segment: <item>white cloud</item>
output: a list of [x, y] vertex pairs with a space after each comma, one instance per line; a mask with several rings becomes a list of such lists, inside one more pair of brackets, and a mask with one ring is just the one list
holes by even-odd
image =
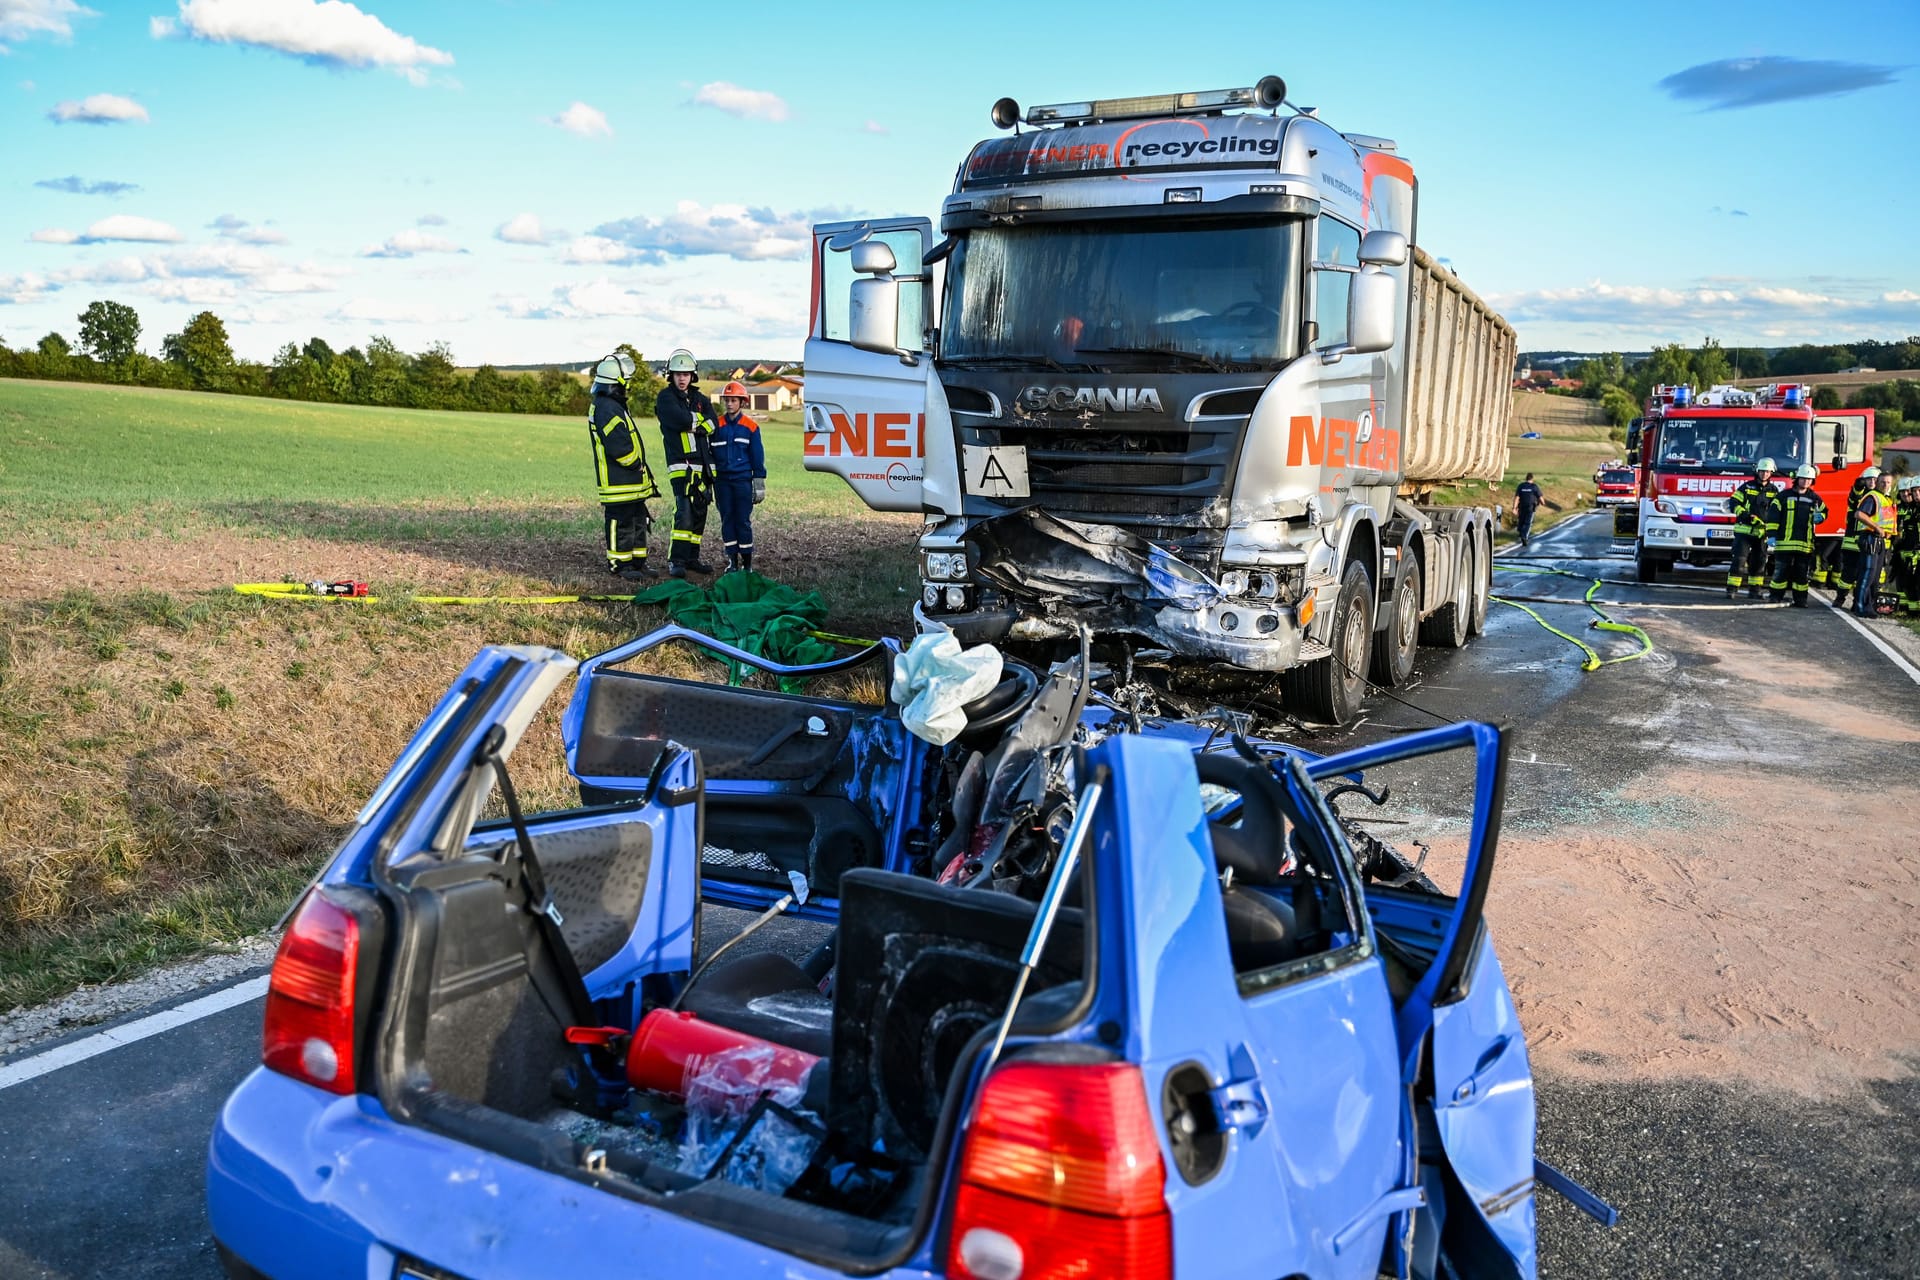
[[21, 275], [0, 276], [0, 304], [23, 305], [41, 301], [50, 290], [57, 287], [44, 276], [34, 273], [26, 273]]
[[603, 112], [581, 101], [575, 101], [566, 110], [555, 116], [544, 118], [545, 122], [582, 137], [612, 136], [613, 131]]
[[105, 124], [127, 122], [148, 123], [150, 118], [146, 108], [130, 98], [114, 94], [102, 93], [90, 95], [83, 99], [60, 102], [48, 113], [48, 117], [57, 123]]
[[869, 134], [884, 135], [890, 133], [890, 129], [871, 118], [864, 123], [863, 131]]
[[519, 295], [495, 299], [501, 313], [513, 319], [566, 320], [636, 319], [669, 327], [675, 332], [709, 345], [748, 338], [789, 337], [805, 328], [805, 302], [779, 291], [710, 289], [668, 293], [656, 287], [636, 289], [603, 275], [584, 282], [558, 287], [544, 303]]
[[1913, 332], [1920, 328], [1920, 292], [1861, 284], [1712, 279], [1684, 287], [1614, 284], [1598, 280], [1580, 286], [1489, 294], [1489, 302], [1517, 326], [1543, 328], [1570, 340], [1575, 336], [1596, 343], [1618, 338], [1633, 348], [1673, 340], [1695, 341], [1709, 332], [1728, 344], [1813, 341], [1842, 332], [1883, 331]]
[[460, 313], [430, 305], [361, 297], [348, 301], [329, 314], [329, 318], [339, 322], [355, 322], [378, 325], [402, 324], [419, 325], [445, 325], [467, 318]]
[[93, 12], [70, 0], [0, 0], [0, 53], [7, 52], [6, 41], [19, 41], [40, 34], [66, 40], [72, 36], [71, 20], [76, 17], [93, 16]]
[[58, 228], [39, 229], [31, 233], [30, 240], [37, 243], [60, 244], [71, 244], [77, 241], [79, 237], [77, 233], [71, 230]]
[[567, 233], [558, 229], [545, 228], [536, 214], [520, 213], [497, 228], [494, 237], [504, 243], [527, 245], [542, 245], [552, 243], [565, 238]]
[[768, 209], [724, 204], [704, 206], [690, 200], [679, 202], [674, 213], [664, 218], [634, 217], [596, 227], [593, 236], [620, 243], [632, 251], [626, 261], [658, 262], [667, 257], [722, 255], [746, 261], [804, 258], [810, 250], [812, 224], [832, 217], [832, 210], [778, 213]]
[[426, 68], [452, 66], [453, 55], [401, 34], [347, 0], [180, 0], [177, 18], [154, 17], [149, 30], [156, 39], [178, 36], [214, 43], [227, 43], [271, 50], [314, 63], [336, 67], [392, 69], [403, 74], [417, 84], [426, 82]]
[[788, 103], [770, 91], [748, 89], [725, 81], [716, 81], [700, 86], [693, 95], [692, 104], [709, 106], [736, 117], [767, 120], [773, 122], [785, 121], [789, 115]]
[[585, 235], [572, 238], [563, 254], [565, 262], [581, 265], [600, 265], [629, 263], [640, 259], [641, 252], [618, 241], [597, 235]]
[[154, 219], [132, 215], [114, 215], [96, 221], [78, 235], [62, 231], [36, 232], [33, 239], [48, 243], [89, 244], [115, 242], [153, 243], [177, 243], [185, 238], [171, 225]]
[[424, 253], [463, 253], [467, 251], [441, 235], [412, 228], [397, 232], [380, 245], [369, 246], [362, 251], [362, 256], [380, 258], [407, 258]]
[[416, 226], [447, 226], [448, 220], [445, 216], [434, 213], [429, 213], [416, 218]]
[[223, 238], [252, 245], [284, 244], [288, 241], [285, 234], [272, 228], [254, 225], [234, 215], [223, 214], [207, 225]]

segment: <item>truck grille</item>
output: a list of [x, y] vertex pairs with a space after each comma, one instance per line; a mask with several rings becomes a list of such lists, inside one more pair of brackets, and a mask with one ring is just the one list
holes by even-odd
[[1203, 520], [1226, 490], [1245, 424], [1234, 422], [1209, 431], [1090, 431], [1086, 429], [1013, 426], [979, 429], [983, 443], [1026, 446], [1031, 498], [987, 502], [1008, 509], [1034, 503], [1044, 508], [1124, 524], [1165, 522], [1190, 523]]

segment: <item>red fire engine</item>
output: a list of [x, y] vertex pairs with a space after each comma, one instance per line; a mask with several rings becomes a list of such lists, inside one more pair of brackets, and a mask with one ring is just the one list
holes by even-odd
[[[1871, 409], [1813, 410], [1810, 387], [1800, 384], [1776, 384], [1752, 391], [1722, 385], [1696, 395], [1690, 386], [1657, 386], [1649, 398], [1637, 431], [1629, 429], [1628, 460], [1639, 465], [1640, 480], [1634, 536], [1637, 579], [1646, 583], [1681, 563], [1697, 566], [1727, 562], [1733, 534], [1730, 497], [1740, 484], [1753, 475], [1756, 460], [1770, 457], [1777, 468], [1773, 483], [1786, 488], [1798, 467], [1811, 462], [1818, 470], [1813, 486], [1826, 502], [1829, 515], [1816, 532], [1822, 546], [1842, 533], [1848, 492], [1873, 455], [1874, 414]], [[1623, 520], [1616, 520], [1616, 533], [1625, 533]]]

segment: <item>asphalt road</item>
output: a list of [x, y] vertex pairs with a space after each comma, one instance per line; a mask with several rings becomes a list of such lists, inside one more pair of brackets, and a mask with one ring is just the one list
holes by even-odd
[[[1545, 1276], [1914, 1276], [1920, 1266], [1920, 1084], [1881, 1084], [1845, 1101], [1818, 1103], [1737, 1083], [1565, 1080], [1540, 1073], [1540, 1153], [1607, 1197], [1624, 1212], [1619, 1227], [1603, 1231], [1548, 1193], [1540, 1196], [1541, 1273]], [[200, 1192], [205, 1140], [222, 1098], [256, 1062], [259, 1006], [256, 999], [0, 1090], [0, 1276], [10, 1280], [73, 1280], [95, 1276], [197, 1278], [219, 1274], [206, 1233]], [[1774, 643], [1785, 615], [1775, 611], [1701, 611], [1688, 629], [1700, 639], [1667, 651], [1654, 675], [1622, 675], [1638, 663], [1583, 676], [1575, 649], [1515, 609], [1495, 607], [1486, 637], [1458, 653], [1424, 652], [1404, 704], [1377, 698], [1357, 729], [1315, 737], [1320, 750], [1434, 723], [1433, 715], [1503, 719], [1516, 724], [1520, 748], [1545, 747], [1580, 768], [1514, 769], [1507, 820], [1540, 823], [1589, 801], [1588, 778], [1632, 779], [1673, 759], [1671, 735], [1622, 733], [1621, 724], [1657, 724], [1674, 696], [1675, 673], [1716, 660], [1706, 651], [1715, 636]], [[1795, 627], [1853, 679], [1883, 691], [1892, 714], [1920, 723], [1920, 688], [1839, 618], [1820, 609], [1790, 616]], [[1608, 556], [1607, 521], [1584, 517], [1544, 536], [1521, 558], [1617, 580], [1631, 578], [1628, 562]], [[1569, 602], [1534, 606], [1608, 655], [1632, 650], [1633, 640], [1585, 631], [1584, 582], [1530, 577], [1520, 590]], [[1700, 733], [1737, 732], [1735, 705], [1691, 707]], [[1653, 601], [1690, 597], [1610, 580], [1608, 598]], [[1825, 740], [1787, 749], [1848, 767], [1847, 743]]]

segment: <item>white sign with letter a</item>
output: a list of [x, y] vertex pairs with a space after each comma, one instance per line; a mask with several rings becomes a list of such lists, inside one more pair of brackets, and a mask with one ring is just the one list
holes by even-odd
[[986, 446], [964, 445], [963, 450], [963, 464], [967, 491], [975, 495], [992, 498], [1026, 498], [1030, 496], [1027, 454], [1025, 446]]

